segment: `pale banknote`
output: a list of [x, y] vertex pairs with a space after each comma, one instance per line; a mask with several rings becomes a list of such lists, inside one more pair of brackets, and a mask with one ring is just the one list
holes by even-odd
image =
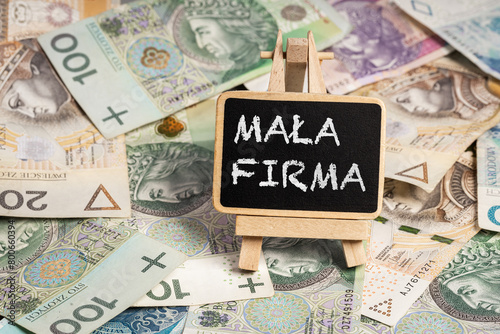
[[[1, 315], [23, 327], [38, 333], [67, 333], [72, 332], [89, 333], [124, 310], [170, 272], [171, 272], [185, 260], [186, 256], [170, 247], [155, 241], [131, 229], [99, 219], [81, 220], [74, 229], [42, 251], [38, 245], [45, 240], [38, 240], [44, 226], [39, 222], [26, 221], [21, 224], [8, 221], [0, 221], [2, 228], [8, 236], [8, 246], [2, 257], [7, 257], [8, 270], [0, 273], [1, 295]], [[23, 257], [18, 264], [18, 247]]]
[[2, 0], [0, 3], [0, 42], [7, 41], [15, 41], [37, 37], [42, 34], [59, 28], [66, 25], [76, 22], [84, 18], [96, 15], [111, 8], [120, 5], [120, 0], [60, 0], [56, 1], [44, 0]]
[[[387, 0], [354, 1], [350, 0], [329, 0], [328, 3], [337, 11], [347, 19], [353, 28], [344, 38], [324, 51], [334, 52], [334, 60], [323, 61], [322, 70], [327, 91], [333, 94], [344, 94], [352, 91], [360, 87], [386, 78], [398, 76], [408, 71], [448, 54], [452, 49], [441, 39], [411, 19], [396, 6]], [[266, 91], [270, 77], [265, 75], [244, 84], [249, 90]]]
[[482, 230], [466, 244], [436, 278], [402, 318], [392, 327], [365, 318], [359, 333], [363, 334], [416, 333], [481, 334], [495, 334], [500, 333], [500, 315], [498, 311], [500, 306], [500, 291], [499, 287], [500, 269], [497, 263], [500, 256], [500, 237], [492, 232]]
[[124, 136], [108, 140], [104, 138], [75, 103], [54, 72], [43, 53], [32, 47], [18, 42], [7, 42], [0, 45], [0, 211], [0, 215], [26, 217], [130, 217], [130, 200], [128, 188], [126, 156]]
[[133, 131], [126, 135], [130, 185], [134, 218], [123, 223], [188, 255], [189, 259], [138, 302], [135, 306], [146, 306], [197, 305], [214, 302], [221, 302], [272, 296], [274, 291], [263, 257], [256, 272], [244, 271], [238, 268], [241, 237], [235, 236], [235, 216], [221, 213], [214, 209], [211, 198], [214, 142], [215, 134], [215, 99], [208, 99], [164, 119]]
[[458, 54], [454, 54], [453, 57], [445, 57], [411, 71], [399, 77], [385, 80], [364, 87], [353, 93], [378, 97], [384, 101], [387, 111], [385, 176], [413, 184], [431, 192], [463, 152], [482, 134], [500, 121], [500, 98], [492, 94], [487, 88], [487, 80], [474, 66]]
[[489, 230], [500, 231], [500, 212], [497, 214], [500, 205], [500, 126], [497, 124], [477, 139], [477, 165], [478, 169], [477, 173], [478, 193], [478, 222], [480, 227]]
[[478, 232], [477, 221], [477, 199], [475, 165], [473, 152], [467, 150], [446, 174], [443, 179], [432, 192], [428, 193], [415, 185], [387, 178], [384, 187], [383, 209], [379, 218], [372, 223], [367, 257], [362, 314], [391, 326], [396, 324], [434, 279], [453, 258], [466, 242]]
[[308, 31], [313, 31], [318, 48], [325, 48], [341, 38], [348, 27], [347, 22], [331, 8], [324, 6], [319, 0], [277, 2], [272, 0], [232, 1], [208, 1], [157, 0], [134, 2], [43, 35], [38, 40], [67, 87], [84, 110], [104, 136], [110, 138], [167, 116], [186, 107], [269, 71], [272, 61], [260, 59], [260, 51], [274, 49], [278, 29], [282, 30], [284, 39], [291, 37], [305, 38]]
[[411, 16], [429, 28], [477, 65], [482, 70], [500, 80], [500, 4], [495, 0], [484, 0], [460, 1], [440, 0], [436, 1], [426, 0], [420, 0], [416, 2], [412, 0], [394, 0], [395, 3]]
[[184, 333], [231, 333], [235, 332], [260, 333], [358, 333], [360, 320], [361, 299], [364, 270], [364, 265], [347, 269], [340, 241], [336, 240], [268, 238], [264, 240], [263, 250], [276, 290], [275, 295], [269, 298], [252, 299], [244, 301], [211, 304], [190, 308]]

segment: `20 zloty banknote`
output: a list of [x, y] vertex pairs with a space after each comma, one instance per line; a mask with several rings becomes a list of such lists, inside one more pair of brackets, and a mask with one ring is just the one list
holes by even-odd
[[124, 136], [106, 140], [93, 125], [75, 103], [54, 72], [44, 54], [28, 41], [24, 44], [17, 42], [0, 43], [0, 215], [26, 217], [130, 217], [130, 209]]

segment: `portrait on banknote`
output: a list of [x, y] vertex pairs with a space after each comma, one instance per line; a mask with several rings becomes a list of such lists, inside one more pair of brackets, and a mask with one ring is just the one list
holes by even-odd
[[137, 211], [157, 216], [178, 216], [192, 211], [211, 198], [212, 185], [213, 153], [206, 149], [190, 143], [166, 142], [154, 144], [147, 144], [127, 147], [129, 182], [132, 206]]
[[294, 238], [264, 238], [262, 248], [273, 284], [276, 291], [286, 291], [302, 289], [306, 289], [309, 291], [320, 291], [336, 283], [349, 282], [352, 284], [351, 269], [347, 269], [341, 242], [338, 240]]
[[44, 127], [48, 132], [55, 131], [66, 122], [75, 122], [74, 118], [78, 116], [78, 111], [70, 103], [71, 97], [52, 69], [46, 57], [39, 51], [20, 43], [7, 43], [0, 46], [3, 55], [10, 55], [2, 60], [0, 83], [0, 114], [3, 122], [31, 126]]
[[[0, 273], [8, 272], [19, 268], [29, 263], [40, 255], [53, 242], [61, 237], [72, 228], [76, 226], [76, 222], [59, 223], [55, 220], [45, 219], [23, 218], [2, 218], [0, 221]], [[15, 257], [15, 265], [8, 262]]]
[[444, 122], [451, 122], [455, 119], [482, 122], [488, 120], [495, 114], [499, 100], [487, 90], [485, 79], [477, 74], [461, 72], [438, 67], [433, 70], [416, 73], [411, 78], [411, 82], [403, 80], [392, 85], [391, 89], [386, 89], [383, 94], [400, 107], [397, 112], [405, 112], [419, 118], [437, 119]]
[[[419, 55], [422, 43], [410, 43], [405, 37], [413, 30], [409, 24], [398, 19], [397, 9], [385, 4], [385, 1], [380, 1], [380, 4], [373, 1], [341, 1], [334, 4], [334, 8], [347, 17], [354, 29], [344, 38], [332, 47], [336, 58], [342, 61], [355, 78], [363, 77], [374, 73], [397, 68], [416, 59]], [[399, 23], [397, 27], [394, 23]]]
[[480, 323], [482, 327], [494, 322], [498, 323], [500, 319], [500, 302], [499, 298], [500, 284], [500, 264], [498, 258], [500, 254], [500, 249], [497, 238], [489, 240], [494, 233], [482, 232], [466, 244], [430, 285], [429, 290], [431, 295], [438, 307], [455, 318]]
[[[256, 1], [236, 1], [224, 2], [200, 0], [185, 1], [183, 6], [179, 6], [172, 16], [174, 38], [177, 45], [185, 55], [192, 59], [203, 68], [210, 69], [216, 72], [221, 72], [220, 82], [225, 82], [254, 68], [261, 64], [260, 51], [270, 50], [274, 48], [275, 37], [278, 30], [277, 22], [267, 10]], [[156, 8], [157, 12], [162, 10], [161, 1]]]
[[444, 230], [452, 228], [439, 223], [448, 223], [458, 227], [470, 223], [476, 211], [474, 205], [477, 201], [475, 178], [475, 173], [472, 168], [464, 164], [457, 162], [454, 166], [437, 185], [434, 190], [428, 193], [419, 187], [402, 181], [387, 179], [384, 185], [383, 203], [384, 207], [381, 215], [399, 225], [405, 225], [428, 230], [439, 230], [441, 225]]

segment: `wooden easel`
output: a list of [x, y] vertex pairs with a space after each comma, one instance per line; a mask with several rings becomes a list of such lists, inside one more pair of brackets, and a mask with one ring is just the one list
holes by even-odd
[[[357, 215], [353, 214], [346, 220], [328, 219], [316, 219], [284, 217], [246, 216], [240, 215], [236, 216], [236, 235], [243, 236], [239, 266], [242, 269], [253, 271], [257, 270], [264, 236], [275, 237], [303, 238], [336, 239], [341, 240], [348, 268], [366, 263], [366, 258], [363, 241], [368, 239], [369, 220], [355, 220]], [[308, 93], [327, 94], [320, 66], [320, 60], [333, 59], [333, 52], [317, 52], [312, 32], [308, 31], [308, 38], [289, 38], [287, 42], [286, 55], [283, 51], [282, 36], [279, 30], [275, 49], [271, 52], [265, 51], [261, 53], [261, 58], [273, 60], [268, 92], [302, 92], [306, 69], [308, 67]], [[283, 64], [286, 58], [286, 72]]]

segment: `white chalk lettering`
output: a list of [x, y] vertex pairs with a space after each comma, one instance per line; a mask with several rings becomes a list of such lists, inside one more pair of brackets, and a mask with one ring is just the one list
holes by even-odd
[[265, 186], [274, 187], [276, 186], [280, 183], [272, 180], [273, 165], [276, 165], [278, 161], [276, 160], [265, 160], [261, 163], [268, 166], [267, 172], [268, 176], [268, 180], [266, 181], [261, 181], [259, 184], [260, 187], [267, 187]]
[[[357, 164], [353, 163], [345, 178], [344, 179], [341, 184], [340, 189], [343, 190], [347, 182], [358, 182], [360, 185], [362, 191], [364, 192], [365, 188], [363, 180], [361, 177], [359, 169]], [[353, 177], [354, 172], [356, 174], [357, 178], [353, 178]]]
[[[292, 184], [306, 193], [308, 187], [297, 179], [297, 175], [301, 174], [305, 168], [305, 164], [303, 162], [295, 160], [289, 160], [284, 163], [282, 167], [283, 183], [283, 188], [287, 188], [287, 180], [289, 180], [291, 184]], [[288, 170], [289, 166], [293, 166], [291, 165], [302, 167], [297, 171], [288, 175]]]
[[[340, 142], [334, 127], [333, 121], [332, 119], [328, 117], [322, 127], [316, 138], [314, 144], [318, 144], [320, 139], [324, 137], [334, 137], [337, 146], [340, 146]], [[329, 129], [332, 132], [328, 132]]]
[[316, 183], [318, 183], [320, 188], [323, 189], [326, 187], [329, 179], [331, 180], [332, 190], [337, 190], [338, 186], [337, 185], [336, 164], [331, 164], [329, 165], [329, 169], [324, 178], [323, 179], [323, 174], [322, 170], [321, 163], [318, 163], [315, 170], [314, 174], [314, 178], [310, 188], [312, 192], [313, 191], [314, 191]]
[[236, 185], [238, 177], [249, 177], [253, 176], [256, 172], [249, 172], [242, 170], [241, 171], [238, 167], [239, 164], [247, 164], [254, 165], [259, 163], [256, 160], [252, 158], [253, 159], [238, 159], [236, 163], [233, 163], [233, 168], [232, 172], [233, 184]]
[[239, 120], [237, 127], [237, 132], [234, 141], [236, 143], [238, 143], [239, 137], [242, 136], [244, 141], [248, 141], [254, 131], [255, 135], [256, 142], [261, 142], [261, 138], [260, 119], [258, 116], [254, 116], [252, 122], [252, 124], [248, 130], [247, 129], [246, 121], [244, 115], [242, 115]]

